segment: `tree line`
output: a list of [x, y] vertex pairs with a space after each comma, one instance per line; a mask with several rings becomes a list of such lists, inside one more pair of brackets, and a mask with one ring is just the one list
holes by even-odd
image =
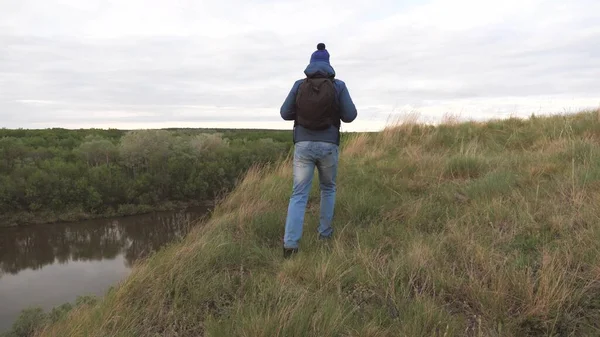
[[222, 193], [231, 189], [242, 174], [253, 165], [272, 162], [288, 154], [292, 145], [290, 131], [189, 129], [123, 130], [83, 129], [79, 130], [57, 129], [33, 130], [20, 129], [16, 130], [0, 129], [0, 225], [8, 225], [133, 214], [155, 209], [172, 209], [182, 205], [196, 204], [212, 200]]

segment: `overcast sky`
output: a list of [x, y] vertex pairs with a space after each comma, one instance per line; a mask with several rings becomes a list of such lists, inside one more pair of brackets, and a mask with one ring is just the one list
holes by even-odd
[[419, 113], [422, 120], [439, 120], [445, 113], [473, 119], [529, 115], [533, 113], [574, 112], [583, 108], [598, 108], [600, 101], [600, 0], [493, 0], [407, 0], [336, 0], [326, 1], [304, 0], [205, 0], [0, 0], [0, 127], [16, 128], [79, 127], [153, 128], [164, 127], [244, 127], [291, 128], [290, 122], [281, 121], [279, 109], [294, 81], [303, 77], [303, 72], [318, 41], [326, 44], [338, 78], [344, 80], [358, 109], [358, 117], [354, 123], [342, 125], [344, 130], [379, 129], [392, 117], [413, 112]]

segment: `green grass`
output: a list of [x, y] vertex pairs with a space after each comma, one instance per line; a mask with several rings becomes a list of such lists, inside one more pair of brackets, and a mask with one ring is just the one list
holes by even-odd
[[600, 206], [600, 121], [598, 112], [584, 112], [575, 115], [447, 124], [435, 127], [410, 122], [389, 128], [378, 134], [355, 134], [344, 142], [340, 162], [334, 241], [317, 241], [318, 184], [313, 185], [300, 253], [291, 260], [283, 260], [280, 247], [291, 184], [291, 168], [288, 160], [275, 167], [251, 170], [232, 194], [218, 204], [212, 217], [191, 233], [183, 242], [168, 246], [139, 265], [127, 279], [97, 303], [73, 309], [68, 316], [42, 329], [40, 336], [586, 336], [600, 335]]

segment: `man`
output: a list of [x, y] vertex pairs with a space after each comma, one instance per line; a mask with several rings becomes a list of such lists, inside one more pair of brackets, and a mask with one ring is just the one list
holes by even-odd
[[357, 117], [357, 111], [344, 82], [335, 78], [335, 72], [329, 62], [329, 54], [323, 43], [319, 43], [315, 52], [311, 55], [310, 62], [304, 71], [306, 78], [296, 81], [281, 108], [280, 113], [284, 120], [294, 120], [293, 140], [294, 144], [293, 175], [293, 189], [289, 202], [283, 246], [283, 254], [286, 259], [298, 251], [300, 239], [302, 235], [305, 211], [314, 173], [315, 166], [318, 171], [321, 195], [320, 206], [320, 221], [318, 229], [320, 239], [330, 239], [333, 233], [332, 222], [336, 193], [336, 181], [340, 139], [340, 121], [350, 123]]

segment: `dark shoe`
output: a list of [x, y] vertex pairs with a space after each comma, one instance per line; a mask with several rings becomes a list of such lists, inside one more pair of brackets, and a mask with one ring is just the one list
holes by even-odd
[[328, 241], [332, 239], [332, 237], [330, 236], [324, 236], [320, 234], [319, 234], [318, 238], [319, 240]]
[[283, 256], [285, 259], [289, 258], [294, 254], [298, 253], [298, 248], [285, 248], [284, 246], [283, 251]]

